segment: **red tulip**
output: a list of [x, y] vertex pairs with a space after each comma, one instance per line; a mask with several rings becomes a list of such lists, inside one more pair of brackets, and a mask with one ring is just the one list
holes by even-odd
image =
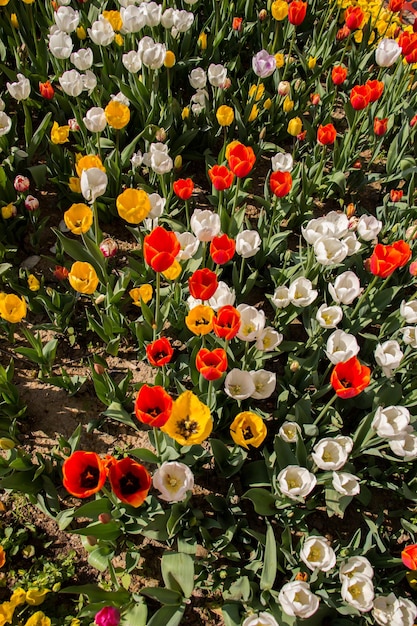
[[337, 41], [341, 41], [347, 38], [351, 33], [351, 31], [346, 24], [336, 32], [336, 39]]
[[337, 132], [333, 124], [330, 123], [324, 126], [320, 125], [317, 132], [317, 142], [323, 145], [328, 145], [333, 144], [336, 138]]
[[143, 251], [145, 262], [152, 267], [155, 272], [162, 272], [168, 269], [173, 264], [176, 257], [180, 250], [180, 245], [176, 237], [175, 233], [166, 230], [162, 227], [158, 226], [145, 236], [143, 246]]
[[63, 484], [67, 491], [74, 496], [80, 498], [86, 498], [98, 492], [103, 486], [106, 480], [107, 474], [105, 463], [96, 452], [76, 451], [70, 457], [65, 460], [62, 470], [63, 474]]
[[207, 300], [213, 296], [218, 286], [218, 280], [215, 272], [206, 268], [196, 270], [188, 280], [189, 291], [192, 297], [201, 300]]
[[402, 49], [402, 54], [406, 57], [412, 54], [417, 47], [417, 33], [411, 33], [407, 31], [402, 31], [399, 36], [398, 40], [398, 44]]
[[370, 102], [372, 103], [379, 99], [382, 94], [384, 90], [384, 84], [382, 81], [374, 80], [368, 80], [366, 83], [370, 90]]
[[385, 134], [387, 132], [388, 122], [388, 118], [383, 118], [381, 119], [377, 117], [374, 120], [374, 132], [377, 136], [381, 136]]
[[158, 339], [147, 345], [146, 350], [147, 357], [151, 365], [155, 366], [160, 367], [170, 362], [172, 358], [174, 352], [172, 347], [169, 341], [166, 337], [162, 337]]
[[402, 10], [404, 2], [404, 0], [389, 0], [388, 7], [389, 10], [393, 12], [399, 12]]
[[369, 86], [367, 84], [363, 85], [358, 85], [352, 88], [350, 95], [350, 100], [352, 107], [356, 110], [360, 110], [365, 108], [370, 102], [371, 91]]
[[296, 26], [300, 25], [304, 21], [306, 14], [307, 6], [307, 2], [303, 2], [300, 0], [292, 0], [288, 7], [288, 21], [292, 24]]
[[226, 153], [229, 167], [233, 174], [240, 178], [247, 176], [253, 168], [256, 158], [253, 150], [250, 146], [246, 146], [238, 142], [234, 142]]
[[55, 91], [50, 82], [51, 81], [47, 81], [43, 83], [39, 81], [39, 87], [40, 95], [44, 98], [48, 100], [51, 100], [54, 96]]
[[239, 17], [234, 17], [232, 23], [232, 29], [235, 30], [239, 32], [242, 30], [242, 26], [243, 18]]
[[369, 367], [362, 365], [356, 356], [347, 361], [336, 364], [332, 372], [330, 380], [332, 386], [338, 396], [343, 399], [351, 398], [361, 393], [370, 383], [370, 375], [371, 371]]
[[208, 174], [212, 183], [214, 187], [217, 191], [222, 191], [231, 187], [234, 178], [234, 174], [224, 165], [215, 165], [210, 169], [208, 170]]
[[213, 318], [213, 331], [217, 337], [229, 340], [235, 337], [239, 331], [240, 327], [241, 317], [239, 311], [234, 307], [230, 305], [225, 305], [218, 310], [217, 314]]
[[109, 478], [113, 492], [121, 501], [135, 507], [139, 507], [144, 501], [148, 494], [151, 484], [151, 477], [145, 467], [128, 457], [126, 457], [120, 460], [114, 461], [109, 468]]
[[291, 190], [292, 186], [292, 177], [290, 172], [284, 171], [276, 171], [271, 174], [269, 181], [269, 185], [272, 192], [276, 197], [283, 197], [288, 194]]
[[188, 200], [191, 196], [194, 190], [194, 184], [191, 178], [181, 179], [176, 180], [173, 184], [173, 191], [180, 199], [184, 200]]
[[351, 31], [360, 28], [363, 22], [364, 18], [364, 13], [360, 6], [348, 6], [345, 12], [345, 24]]
[[235, 241], [226, 234], [222, 234], [224, 235], [214, 237], [210, 244], [210, 254], [212, 259], [216, 264], [221, 265], [225, 264], [233, 258], [235, 251]]
[[413, 570], [417, 570], [417, 544], [410, 544], [404, 548], [401, 553], [401, 558], [403, 563], [408, 569]]
[[227, 368], [228, 364], [227, 356], [225, 350], [221, 348], [217, 348], [212, 351], [202, 347], [198, 352], [196, 356], [196, 367], [198, 371], [205, 379], [210, 381], [219, 379], [223, 375]]
[[150, 386], [145, 384], [139, 389], [135, 404], [135, 414], [138, 420], [153, 427], [160, 427], [164, 425], [170, 417], [172, 409], [173, 401], [170, 395], [166, 392], [164, 388], [160, 386]]
[[331, 75], [334, 85], [339, 85], [343, 83], [346, 79], [347, 75], [347, 69], [341, 65], [333, 67]]
[[398, 202], [402, 199], [404, 191], [400, 189], [391, 189], [390, 192], [390, 200], [393, 202]]
[[369, 261], [369, 266], [371, 273], [382, 278], [390, 276], [396, 269], [405, 266], [411, 257], [411, 250], [409, 244], [402, 240], [400, 240], [391, 245], [385, 245], [378, 243], [375, 247]]

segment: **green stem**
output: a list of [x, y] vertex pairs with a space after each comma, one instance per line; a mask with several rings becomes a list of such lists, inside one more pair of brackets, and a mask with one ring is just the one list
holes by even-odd
[[161, 462], [161, 457], [160, 444], [159, 439], [160, 431], [158, 428], [154, 427], [153, 428], [154, 444], [156, 452], [156, 456], [158, 457], [159, 462]]
[[159, 331], [160, 309], [160, 272], [156, 272], [156, 286], [155, 309], [155, 321], [153, 331], [153, 338], [155, 341], [158, 331]]
[[327, 412], [332, 405], [334, 404], [338, 397], [336, 393], [332, 396], [332, 397], [322, 409], [317, 417], [314, 422], [314, 425], [318, 425], [322, 418]]

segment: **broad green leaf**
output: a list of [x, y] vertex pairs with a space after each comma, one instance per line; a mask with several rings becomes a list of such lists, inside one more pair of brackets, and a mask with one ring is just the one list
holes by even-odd
[[189, 554], [179, 553], [165, 553], [162, 558], [161, 567], [162, 576], [165, 584], [169, 589], [173, 589], [177, 591], [182, 591], [184, 597], [189, 598], [193, 592], [194, 586], [194, 562]]
[[260, 585], [260, 590], [268, 590], [272, 588], [276, 577], [277, 569], [277, 552], [276, 541], [273, 529], [270, 523], [267, 523], [266, 542], [264, 556], [264, 563], [261, 576]]

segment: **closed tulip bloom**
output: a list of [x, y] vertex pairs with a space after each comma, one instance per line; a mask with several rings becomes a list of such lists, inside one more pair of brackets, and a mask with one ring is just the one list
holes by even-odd
[[86, 113], [86, 115], [83, 119], [84, 124], [89, 132], [102, 132], [107, 125], [107, 120], [105, 114], [104, 109], [100, 107], [91, 107]]
[[408, 31], [402, 31], [398, 39], [398, 44], [402, 51], [402, 56], [406, 57], [414, 52], [417, 47], [417, 33], [411, 33]]
[[205, 348], [201, 348], [196, 355], [196, 362], [195, 362], [197, 371], [207, 380], [211, 381], [221, 378], [227, 369], [228, 361], [225, 350], [221, 348], [217, 348], [211, 351]]
[[281, 21], [287, 17], [288, 13], [288, 2], [285, 0], [274, 0], [271, 6], [271, 12], [274, 19], [278, 21]]
[[383, 118], [381, 119], [377, 117], [374, 120], [374, 122], [373, 126], [375, 135], [380, 136], [384, 135], [387, 131], [388, 123], [388, 118]]
[[269, 180], [269, 185], [272, 192], [275, 196], [280, 198], [286, 196], [291, 191], [292, 185], [292, 177], [290, 172], [277, 170], [272, 173]]
[[307, 2], [303, 2], [300, 0], [293, 0], [289, 3], [288, 12], [288, 21], [292, 24], [296, 26], [300, 25], [304, 20], [306, 15], [307, 7]]
[[222, 191], [230, 188], [233, 183], [234, 175], [225, 165], [215, 165], [208, 170], [208, 174], [214, 188], [218, 191]]
[[169, 341], [166, 337], [162, 337], [157, 339], [146, 346], [146, 353], [148, 360], [150, 364], [156, 367], [161, 367], [171, 361], [174, 351]]
[[152, 386], [145, 384], [139, 389], [136, 399], [134, 408], [137, 419], [141, 422], [149, 425], [153, 427], [160, 427], [164, 425], [169, 418], [172, 410], [173, 401], [170, 395], [166, 392], [164, 388], [158, 385]]
[[215, 264], [221, 265], [225, 264], [233, 258], [235, 251], [236, 246], [235, 241], [226, 234], [222, 234], [224, 235], [214, 237], [210, 244], [210, 255]]
[[73, 263], [68, 275], [68, 277], [71, 287], [76, 291], [83, 294], [93, 294], [98, 285], [99, 279], [95, 270], [91, 264], [87, 262], [77, 261]]
[[392, 377], [395, 370], [399, 367], [404, 355], [400, 348], [399, 343], [395, 340], [389, 340], [379, 344], [378, 344], [374, 352], [375, 359], [377, 363], [382, 369], [383, 372], [386, 377]]
[[196, 270], [188, 280], [188, 285], [190, 293], [193, 297], [199, 300], [207, 300], [213, 296], [218, 286], [218, 281], [215, 272], [206, 268]]
[[295, 117], [290, 120], [287, 127], [287, 132], [292, 136], [297, 137], [301, 133], [303, 125], [300, 117]]
[[374, 80], [368, 80], [366, 83], [370, 90], [370, 102], [372, 103], [378, 100], [381, 96], [384, 90], [384, 84], [382, 81]]
[[191, 196], [194, 190], [194, 184], [191, 178], [181, 179], [176, 180], [173, 184], [173, 191], [180, 199], [184, 200], [188, 200]]
[[377, 64], [381, 67], [389, 67], [393, 65], [401, 55], [402, 50], [399, 44], [394, 39], [384, 38], [379, 43], [376, 49], [375, 54], [375, 59]]
[[236, 253], [243, 258], [250, 258], [256, 255], [260, 249], [262, 244], [261, 238], [259, 234], [256, 230], [242, 230], [236, 237]]
[[18, 323], [26, 316], [27, 312], [27, 307], [26, 302], [23, 297], [20, 297], [15, 294], [0, 293], [0, 317], [5, 320], [11, 323]]
[[162, 227], [158, 226], [145, 236], [143, 246], [143, 251], [145, 262], [152, 267], [155, 272], [162, 272], [168, 269], [173, 263], [180, 250], [180, 245], [174, 233], [166, 230]]
[[107, 474], [105, 464], [95, 452], [77, 451], [66, 459], [62, 467], [63, 477], [63, 484], [66, 490], [72, 495], [79, 498], [86, 498], [98, 492], [104, 485]]
[[246, 146], [237, 141], [228, 152], [227, 159], [230, 170], [239, 178], [247, 176], [250, 172], [255, 164], [256, 158], [254, 151], [250, 146]]
[[371, 372], [370, 368], [360, 363], [357, 357], [355, 356], [344, 362], [337, 363], [332, 372], [330, 380], [332, 386], [338, 396], [343, 399], [351, 398], [361, 393], [370, 383]]
[[220, 126], [229, 126], [233, 123], [234, 119], [234, 109], [226, 105], [221, 105], [217, 110], [216, 114], [216, 118]]
[[79, 71], [84, 71], [90, 69], [93, 64], [94, 60], [93, 56], [93, 52], [91, 48], [82, 48], [77, 51], [72, 53], [70, 59], [71, 61]]
[[93, 212], [88, 205], [81, 203], [72, 204], [72, 205], [64, 214], [64, 220], [67, 227], [73, 234], [79, 235], [88, 232], [92, 225], [93, 221]]
[[148, 494], [151, 484], [151, 477], [147, 470], [139, 463], [128, 457], [114, 462], [110, 465], [108, 475], [113, 492], [119, 500], [136, 508], [142, 505]]
[[84, 88], [83, 80], [81, 74], [77, 70], [73, 69], [64, 72], [58, 79], [62, 89], [68, 95], [72, 97], [78, 97], [82, 92]]
[[386, 278], [392, 274], [396, 269], [405, 266], [411, 257], [411, 249], [408, 243], [402, 240], [400, 240], [390, 245], [377, 244], [370, 258], [370, 270], [374, 275], [382, 278]]
[[352, 107], [356, 110], [361, 110], [365, 108], [370, 103], [371, 91], [370, 87], [366, 84], [364, 85], [358, 85], [352, 88], [350, 95], [350, 100]]
[[364, 13], [360, 6], [348, 6], [345, 12], [345, 23], [348, 28], [352, 31], [360, 28], [364, 20]]
[[97, 45], [101, 46], [105, 46], [109, 45], [113, 41], [115, 37], [115, 33], [109, 21], [105, 19], [103, 15], [99, 15], [98, 20], [97, 20], [91, 24], [91, 28], [87, 29], [89, 35], [92, 41]]
[[48, 100], [52, 100], [52, 97], [53, 99], [55, 93], [54, 89], [51, 84], [49, 80], [45, 82], [39, 82], [39, 90], [40, 94], [44, 99]]
[[267, 50], [262, 50], [255, 54], [252, 60], [252, 68], [255, 73], [258, 77], [265, 78], [273, 74], [276, 68], [276, 60], [274, 55], [269, 54]]
[[73, 48], [73, 44], [72, 39], [70, 35], [64, 32], [59, 30], [55, 25], [51, 29], [48, 39], [48, 46], [49, 50], [54, 57], [58, 59], [65, 59], [69, 58], [72, 52]]
[[248, 449], [249, 445], [258, 448], [264, 440], [267, 434], [267, 429], [265, 423], [259, 415], [250, 411], [245, 411], [237, 414], [230, 426], [230, 433], [233, 440], [236, 444], [245, 448]]
[[127, 188], [116, 198], [116, 205], [119, 216], [130, 224], [138, 224], [147, 217], [151, 209], [151, 203], [148, 195], [144, 190], [140, 190], [133, 188]]
[[175, 400], [170, 418], [162, 428], [162, 430], [178, 443], [182, 446], [190, 446], [194, 444], [200, 444], [210, 436], [213, 426], [213, 421], [209, 407], [199, 400], [199, 399], [192, 391], [185, 391]]
[[219, 234], [221, 225], [219, 215], [210, 210], [195, 209], [191, 217], [190, 225], [193, 232], [199, 241], [205, 242], [210, 241]]
[[388, 7], [389, 10], [393, 12], [400, 12], [402, 9], [404, 4], [404, 0], [389, 0]]
[[106, 190], [108, 182], [108, 178], [106, 172], [99, 168], [93, 167], [82, 171], [80, 180], [81, 192], [87, 202], [92, 203], [100, 196], [104, 194]]
[[[112, 606], [106, 606], [101, 609], [95, 616], [94, 621], [95, 626], [118, 626], [120, 622], [120, 613], [118, 609]], [[35, 626], [45, 626], [47, 625], [42, 624], [41, 624]]]
[[209, 299], [208, 304], [214, 311], [218, 311], [222, 307], [228, 305], [234, 305], [236, 297], [234, 289], [230, 288], [224, 281], [219, 281], [216, 291], [213, 296]]
[[330, 123], [325, 125], [319, 125], [317, 133], [317, 140], [319, 144], [324, 145], [329, 145], [333, 144], [336, 138], [337, 132], [333, 124]]
[[225, 305], [218, 310], [216, 316], [215, 314], [212, 321], [213, 323], [213, 330], [216, 336], [223, 339], [229, 340], [235, 337], [239, 331], [241, 318], [239, 311], [234, 307], [230, 305]]
[[79, 23], [80, 16], [78, 11], [69, 6], [59, 6], [57, 10], [54, 12], [54, 16], [55, 22], [59, 30], [67, 33], [71, 33], [75, 31]]
[[338, 85], [343, 84], [346, 79], [347, 75], [347, 69], [341, 65], [333, 67], [331, 74], [332, 81], [334, 85]]

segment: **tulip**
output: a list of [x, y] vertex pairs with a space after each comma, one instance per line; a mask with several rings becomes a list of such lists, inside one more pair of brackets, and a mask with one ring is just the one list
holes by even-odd
[[378, 344], [374, 352], [375, 359], [377, 363], [382, 369], [384, 375], [389, 378], [393, 377], [394, 370], [398, 368], [404, 355], [400, 348], [399, 343], [395, 340], [388, 340], [381, 344]]
[[344, 18], [346, 26], [352, 31], [361, 28], [362, 24], [364, 20], [364, 13], [360, 6], [348, 6], [345, 12]]
[[149, 234], [145, 236], [143, 244], [144, 261], [156, 272], [162, 272], [168, 269], [173, 263], [177, 254], [180, 250], [180, 245], [174, 233], [166, 230], [162, 227], [158, 226]]
[[370, 262], [369, 264], [370, 270], [374, 275], [382, 278], [386, 278], [392, 274], [396, 269], [405, 266], [411, 257], [411, 250], [409, 244], [402, 240], [399, 240], [390, 245], [377, 244], [370, 258]]
[[360, 110], [365, 108], [370, 103], [371, 93], [371, 88], [366, 84], [364, 85], [358, 85], [352, 88], [350, 95], [350, 100], [352, 107], [356, 110]]
[[391, 189], [390, 192], [390, 201], [393, 202], [399, 202], [402, 198], [404, 193], [402, 189]]
[[185, 391], [174, 402], [171, 415], [169, 419], [161, 429], [173, 439], [182, 446], [190, 446], [196, 444], [200, 444], [210, 436], [213, 426], [213, 421], [209, 407], [199, 400], [199, 399], [192, 391]]
[[63, 485], [68, 492], [78, 498], [86, 498], [96, 493], [103, 487], [106, 480], [106, 469], [105, 464], [95, 452], [75, 451], [65, 461], [62, 468], [63, 478]]
[[84, 196], [85, 200], [91, 204], [100, 196], [104, 194], [106, 190], [108, 181], [107, 174], [100, 169], [95, 167], [93, 167], [82, 171], [80, 182], [82, 195]]
[[384, 84], [382, 81], [374, 80], [368, 80], [366, 83], [370, 90], [370, 103], [372, 103], [378, 100], [381, 96], [384, 90]]
[[234, 142], [234, 145], [231, 146], [227, 154], [228, 165], [233, 174], [240, 178], [247, 176], [250, 172], [255, 164], [256, 158], [254, 151], [250, 146], [246, 146], [238, 142]]
[[[96, 45], [101, 46], [106, 46], [110, 44], [114, 39], [115, 33], [109, 21], [105, 19], [103, 15], [99, 15], [98, 20], [97, 20], [91, 24], [91, 28], [87, 29], [89, 35], [91, 39]], [[127, 24], [123, 19], [124, 27], [127, 32]]]
[[256, 230], [243, 230], [236, 236], [236, 240], [235, 244], [236, 248], [236, 253], [240, 255], [243, 258], [249, 258], [255, 256], [260, 249], [262, 244], [261, 238], [259, 234]]
[[199, 68], [194, 68], [191, 72], [189, 76], [189, 81], [191, 86], [195, 89], [204, 89], [206, 85], [207, 81], [207, 74], [203, 68], [197, 67]]
[[347, 70], [345, 67], [341, 66], [335, 66], [332, 70], [331, 75], [332, 81], [334, 85], [338, 85], [343, 84], [343, 83], [346, 79], [347, 75]]
[[293, 0], [289, 3], [288, 10], [288, 21], [292, 24], [296, 26], [300, 25], [304, 21], [306, 14], [307, 6], [307, 2], [303, 2], [300, 0]]
[[252, 377], [248, 371], [244, 371], [234, 367], [227, 375], [224, 382], [224, 390], [227, 395], [235, 400], [240, 401], [251, 397], [255, 390], [255, 386]]
[[223, 165], [215, 165], [208, 170], [208, 174], [214, 188], [218, 191], [222, 191], [231, 187], [234, 178], [234, 174], [227, 167]]
[[[269, 613], [261, 611], [259, 614], [251, 615], [246, 618], [242, 623], [242, 626], [279, 626], [278, 623], [273, 616]], [[284, 1], [286, 5], [287, 3]]]
[[221, 224], [219, 215], [210, 210], [206, 209], [207, 210], [196, 209], [191, 217], [190, 224], [192, 230], [199, 241], [207, 242], [212, 240], [220, 231]]
[[188, 491], [192, 491], [194, 484], [194, 477], [192, 472], [188, 466], [183, 463], [175, 461], [168, 461], [163, 463], [156, 471], [153, 476], [153, 486], [161, 492], [158, 497], [162, 500], [169, 502], [180, 502], [185, 500]]
[[27, 307], [26, 302], [23, 297], [20, 297], [14, 294], [6, 294], [2, 292], [0, 295], [0, 317], [5, 320], [11, 323], [18, 323], [26, 316], [27, 312]]
[[377, 117], [374, 119], [374, 123], [373, 126], [375, 135], [380, 136], [384, 135], [387, 131], [388, 123], [388, 118], [385, 118], [381, 119]]
[[[316, 485], [317, 480], [314, 474], [310, 472], [305, 468], [294, 465], [288, 465], [287, 467], [280, 471], [277, 477], [277, 482], [280, 490], [283, 495], [293, 500], [298, 500], [309, 495]], [[296, 440], [297, 436], [297, 424], [294, 428], [295, 437], [294, 435], [292, 440]], [[288, 433], [288, 426], [286, 431]]]
[[205, 335], [211, 332], [213, 328], [213, 323], [214, 311], [211, 307], [203, 305], [197, 305], [192, 308], [187, 316], [186, 315], [185, 321], [187, 328], [197, 336]]
[[334, 368], [331, 375], [330, 382], [337, 395], [343, 399], [352, 398], [359, 394], [369, 385], [371, 372], [370, 368], [360, 363], [355, 355], [352, 358], [344, 362], [337, 363]]
[[207, 268], [203, 268], [195, 271], [189, 279], [188, 283], [190, 294], [195, 298], [201, 300], [207, 300], [213, 296], [218, 286], [218, 281], [215, 273]]
[[291, 191], [292, 185], [292, 177], [290, 172], [277, 170], [272, 173], [269, 180], [269, 185], [272, 192], [276, 197], [280, 198], [286, 196]]
[[134, 288], [129, 291], [129, 295], [132, 299], [134, 305], [140, 307], [142, 302], [147, 303], [152, 299], [153, 289], [151, 285], [147, 284], [140, 285], [142, 286]]
[[319, 608], [319, 598], [310, 591], [310, 588], [307, 582], [295, 580], [284, 584], [279, 593], [278, 599], [284, 612], [288, 615], [303, 618], [311, 617]]
[[252, 60], [252, 68], [256, 75], [261, 78], [265, 78], [273, 74], [276, 68], [276, 61], [274, 55], [269, 54], [266, 50], [262, 50], [255, 54]]
[[107, 237], [101, 242], [99, 247], [101, 252], [105, 258], [109, 258], [115, 256], [118, 250], [118, 246], [115, 240], [109, 237]]
[[146, 354], [150, 364], [156, 367], [161, 367], [171, 361], [174, 351], [171, 345], [169, 340], [165, 337], [161, 337], [146, 346]]
[[245, 412], [238, 413], [230, 426], [230, 433], [233, 440], [236, 444], [247, 449], [250, 445], [257, 448], [262, 444], [267, 434], [267, 429], [265, 423], [259, 415], [250, 411], [243, 411]]
[[118, 626], [120, 622], [120, 613], [118, 609], [109, 605], [108, 607], [104, 607], [95, 615], [94, 622], [97, 626]]
[[234, 119], [234, 109], [226, 105], [221, 105], [217, 110], [216, 114], [216, 118], [220, 126], [229, 126], [233, 123]]
[[47, 81], [43, 83], [39, 81], [39, 91], [41, 96], [47, 100], [51, 100], [54, 96], [55, 91], [54, 90], [50, 82], [51, 81]]
[[31, 88], [29, 79], [19, 72], [17, 75], [17, 81], [12, 83], [7, 82], [6, 85], [8, 91], [11, 96], [18, 101], [24, 100], [28, 98], [30, 94]]
[[319, 469], [332, 471], [339, 470], [347, 461], [349, 452], [351, 451], [353, 444], [352, 440], [349, 437], [349, 445], [345, 445], [344, 437], [337, 436], [339, 437], [326, 437], [321, 439], [313, 446], [312, 459]]
[[226, 305], [219, 308], [217, 314], [213, 316], [212, 323], [214, 332], [217, 337], [229, 340], [236, 336], [239, 331], [241, 318], [239, 311], [231, 305]]
[[127, 188], [116, 198], [116, 206], [119, 216], [130, 224], [138, 224], [147, 217], [151, 209], [151, 203], [148, 195], [144, 190], [140, 190], [133, 188]]
[[0, 137], [1, 137], [7, 134], [11, 129], [12, 125], [12, 121], [10, 117], [3, 111], [0, 111]]
[[85, 203], [79, 203], [75, 204], [72, 204], [68, 210], [64, 214], [64, 222], [68, 229], [74, 234], [79, 235], [88, 232], [93, 223], [93, 211]]
[[291, 302], [294, 306], [300, 307], [304, 307], [308, 306], [316, 299], [318, 295], [318, 291], [312, 288], [312, 284], [310, 280], [303, 277], [299, 277], [292, 282], [288, 290], [288, 297]]
[[275, 390], [276, 386], [276, 374], [272, 372], [262, 369], [257, 370], [252, 370], [249, 372], [251, 376], [255, 386], [255, 390], [252, 394], [251, 397], [257, 400], [265, 399], [270, 397]]
[[173, 191], [180, 199], [184, 200], [188, 200], [191, 196], [194, 190], [194, 184], [191, 178], [181, 179], [176, 180], [173, 184]]
[[116, 100], [113, 100], [105, 106], [104, 112], [108, 125], [118, 130], [123, 128], [129, 123], [130, 117], [130, 111], [128, 107], [124, 104]]
[[329, 145], [333, 144], [336, 138], [337, 132], [333, 124], [330, 123], [324, 126], [322, 125], [318, 126], [317, 137], [317, 142], [322, 145]]
[[148, 494], [151, 484], [151, 477], [145, 467], [128, 457], [126, 457], [110, 464], [108, 475], [113, 492], [119, 500], [134, 507], [138, 507], [142, 505]]
[[302, 129], [302, 121], [300, 117], [295, 117], [290, 120], [287, 127], [287, 132], [291, 135], [296, 137], [301, 133]]
[[371, 426], [376, 432], [379, 437], [387, 439], [395, 438], [407, 434], [410, 421], [410, 412], [406, 407], [400, 406], [394, 406], [393, 405], [386, 407], [378, 407], [374, 415]]
[[158, 385], [152, 386], [145, 384], [139, 389], [136, 399], [134, 408], [137, 419], [141, 422], [149, 425], [153, 427], [160, 427], [164, 425], [171, 415], [173, 401], [170, 395], [166, 392], [164, 388]]
[[313, 535], [309, 535], [304, 542], [304, 543], [300, 552], [300, 558], [309, 569], [313, 571], [317, 570], [326, 572], [332, 569], [336, 563], [336, 555], [334, 551], [330, 546], [328, 542], [324, 537]]
[[211, 381], [221, 378], [227, 369], [228, 363], [227, 356], [225, 350], [221, 348], [217, 348], [211, 351], [205, 348], [201, 348], [196, 355], [196, 362], [195, 362], [197, 371], [207, 380]]
[[355, 574], [351, 577], [344, 577], [342, 584], [341, 593], [343, 600], [361, 612], [366, 612], [370, 611], [373, 605], [374, 593], [374, 589], [372, 581], [366, 576], [362, 574]]
[[402, 50], [399, 44], [393, 39], [383, 38], [379, 43], [376, 49], [375, 54], [375, 59], [378, 66], [383, 67], [389, 67], [393, 65], [397, 60], [401, 54]]
[[243, 18], [239, 17], [234, 17], [232, 23], [232, 29], [238, 32], [240, 32], [242, 29]]
[[207, 72], [207, 76], [210, 84], [216, 87], [221, 87], [225, 83], [227, 76], [227, 68], [220, 64], [210, 64]]
[[230, 238], [227, 234], [222, 234], [224, 235], [214, 237], [211, 242], [209, 251], [213, 262], [219, 265], [222, 265], [228, 262], [233, 258], [235, 251], [236, 245], [234, 240]]
[[92, 265], [87, 262], [77, 261], [73, 263], [68, 275], [68, 277], [71, 287], [76, 291], [83, 294], [93, 294], [97, 287], [99, 282], [98, 277]]
[[99, 107], [92, 107], [86, 112], [86, 116], [82, 119], [88, 131], [98, 133], [103, 131], [107, 125], [107, 121], [105, 113], [103, 108]]

